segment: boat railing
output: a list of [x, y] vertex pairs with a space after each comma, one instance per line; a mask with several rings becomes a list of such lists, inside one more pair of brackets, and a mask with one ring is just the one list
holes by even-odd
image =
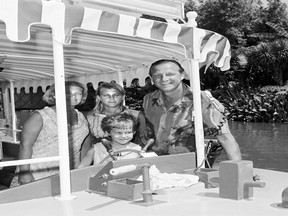
[[20, 129], [16, 129], [4, 128], [0, 128], [0, 130], [7, 130], [12, 131], [19, 132], [23, 131]]
[[[0, 167], [14, 166], [27, 164], [40, 163], [45, 162], [58, 161], [60, 160], [60, 156], [55, 156], [53, 157], [49, 157], [30, 159], [16, 160], [2, 161], [2, 162], [0, 161]], [[0, 137], [0, 141], [7, 142], [15, 144], [19, 144], [19, 141], [14, 139], [8, 135], [4, 133], [5, 137]], [[0, 131], [12, 131], [12, 133], [18, 133], [22, 131], [21, 129], [14, 129], [3, 127], [2, 128], [1, 126]], [[1, 146], [0, 144], [0, 151], [3, 154], [2, 144]], [[0, 156], [0, 160], [2, 157], [3, 160], [3, 156]], [[10, 138], [6, 138], [6, 136], [9, 137]]]
[[[17, 132], [18, 134], [22, 132], [22, 130], [20, 129], [14, 129], [8, 128], [4, 127], [6, 128], [1, 127], [0, 130], [0, 141], [5, 142], [7, 142], [15, 144], [19, 144], [19, 140], [17, 138]], [[7, 131], [10, 131], [10, 134], [12, 131], [12, 136], [8, 134], [7, 135]]]
[[45, 162], [58, 161], [60, 160], [60, 156], [55, 156], [53, 157], [46, 157], [42, 158], [28, 159], [18, 160], [8, 161], [0, 162], [0, 167], [12, 166], [28, 164], [39, 163]]

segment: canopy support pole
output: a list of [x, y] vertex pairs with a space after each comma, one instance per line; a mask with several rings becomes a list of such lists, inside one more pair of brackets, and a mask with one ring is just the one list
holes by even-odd
[[10, 80], [10, 90], [11, 106], [12, 122], [12, 135], [13, 143], [17, 143], [16, 130], [16, 121], [17, 121], [15, 109], [15, 104], [14, 89], [14, 85], [13, 81]]
[[193, 102], [194, 110], [193, 114], [195, 130], [196, 147], [197, 155], [197, 166], [204, 167], [205, 163], [202, 162], [205, 160], [204, 133], [203, 128], [202, 110], [201, 93], [200, 82], [199, 67], [199, 63], [197, 60], [191, 59], [189, 61], [189, 74], [191, 86], [191, 90], [193, 93]]
[[118, 81], [119, 84], [122, 88], [123, 86], [123, 78], [121, 70], [118, 69], [117, 71]]
[[[117, 71], [118, 81], [119, 85], [124, 88], [123, 83], [123, 78], [121, 70], [118, 69]], [[124, 107], [126, 103], [125, 104], [125, 99], [124, 97], [123, 103]]]
[[[195, 59], [190, 59], [189, 58], [188, 64], [189, 66], [190, 88], [193, 93], [193, 102], [194, 110], [193, 114], [195, 130], [196, 147], [197, 157], [197, 165], [199, 168], [205, 166], [205, 151], [204, 134], [203, 127], [202, 110], [201, 93], [199, 69], [199, 61]], [[186, 26], [197, 28], [197, 23], [196, 21], [197, 13], [193, 11], [186, 13], [186, 15], [188, 19]], [[193, 40], [193, 44], [198, 44], [194, 41], [194, 37]], [[200, 55], [200, 53], [197, 49], [196, 52]], [[194, 58], [195, 58], [195, 52], [194, 54]], [[197, 46], [196, 49], [198, 48]]]
[[55, 40], [53, 36], [53, 48], [54, 70], [55, 91], [56, 103], [57, 122], [58, 134], [59, 155], [60, 159], [59, 161], [60, 181], [60, 196], [55, 198], [61, 200], [70, 200], [74, 198], [71, 194], [70, 170], [69, 153], [68, 131], [67, 126], [67, 121], [66, 98], [65, 85], [64, 62], [64, 58], [63, 45]]

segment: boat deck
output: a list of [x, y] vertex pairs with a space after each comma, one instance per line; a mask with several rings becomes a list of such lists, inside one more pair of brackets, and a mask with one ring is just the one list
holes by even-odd
[[235, 200], [219, 198], [219, 188], [204, 188], [204, 184], [200, 183], [185, 189], [171, 189], [160, 195], [153, 195], [154, 205], [148, 206], [143, 206], [143, 200], [136, 202], [121, 200], [98, 194], [90, 193], [83, 191], [73, 193], [76, 197], [74, 200], [62, 201], [58, 200], [53, 197], [43, 198], [11, 203], [0, 204], [0, 212], [12, 216], [26, 215], [35, 216], [41, 215], [46, 216], [79, 216], [112, 215], [139, 216], [179, 215], [216, 216], [231, 215], [235, 216], [252, 215], [270, 216], [273, 215], [282, 216], [288, 216], [288, 208], [282, 208], [280, 204], [282, 203], [281, 197], [282, 191], [288, 186], [287, 181], [288, 177], [288, 173], [259, 169], [254, 169], [254, 173], [262, 177], [261, 181], [266, 183], [265, 188], [253, 188], [254, 195], [251, 199]]

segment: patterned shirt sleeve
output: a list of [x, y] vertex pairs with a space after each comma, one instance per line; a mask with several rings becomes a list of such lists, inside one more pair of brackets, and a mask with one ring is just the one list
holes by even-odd
[[209, 91], [201, 91], [202, 107], [203, 123], [210, 129], [218, 130], [217, 129], [221, 128], [221, 133], [230, 133], [229, 126], [228, 127], [227, 117], [225, 114], [225, 108], [218, 100], [213, 97]]

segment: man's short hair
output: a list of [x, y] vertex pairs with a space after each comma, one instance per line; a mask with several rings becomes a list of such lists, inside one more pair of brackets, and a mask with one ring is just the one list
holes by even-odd
[[155, 67], [162, 64], [168, 63], [172, 63], [176, 64], [179, 68], [179, 71], [181, 74], [184, 73], [184, 69], [183, 68], [179, 62], [173, 59], [162, 59], [160, 60], [159, 60], [151, 64], [149, 71], [149, 75], [152, 76], [152, 75], [155, 71]]

